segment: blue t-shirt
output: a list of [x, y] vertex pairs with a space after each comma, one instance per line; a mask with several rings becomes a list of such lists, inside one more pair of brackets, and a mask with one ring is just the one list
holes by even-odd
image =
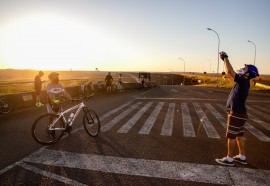
[[236, 82], [230, 93], [229, 98], [228, 96], [226, 107], [227, 109], [237, 113], [245, 113], [247, 112], [245, 104], [246, 104], [246, 100], [249, 92], [250, 84], [250, 83], [249, 79], [246, 78], [237, 74], [236, 73], [234, 80], [234, 82]]

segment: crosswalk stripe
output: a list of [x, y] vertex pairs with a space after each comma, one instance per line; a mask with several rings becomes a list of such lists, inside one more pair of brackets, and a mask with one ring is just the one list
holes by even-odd
[[[250, 131], [253, 135], [259, 139], [259, 140], [267, 142], [270, 142], [270, 138], [268, 137], [263, 133], [257, 129], [247, 122], [245, 124], [245, 128]], [[217, 104], [220, 108], [226, 110], [226, 107], [224, 105], [218, 104]]]
[[226, 121], [224, 117], [210, 104], [209, 103], [205, 103], [206, 106], [210, 111], [216, 118], [225, 129], [226, 127]]
[[182, 114], [183, 122], [183, 130], [184, 136], [189, 137], [196, 137], [196, 135], [193, 127], [192, 122], [189, 111], [187, 104], [188, 103], [181, 103]]
[[88, 186], [85, 184], [83, 184], [77, 181], [67, 178], [63, 176], [58, 175], [51, 172], [46, 171], [33, 166], [29, 165], [25, 163], [21, 163], [20, 165], [19, 163], [19, 166], [27, 170], [32, 171], [37, 174], [39, 174], [45, 177], [48, 177], [55, 180], [59, 181], [61, 184], [61, 181], [64, 185], [68, 184], [69, 185], [84, 186]]
[[150, 102], [148, 103], [140, 110], [126, 123], [118, 130], [118, 133], [127, 133], [136, 123], [140, 118], [153, 103], [154, 102]]
[[166, 116], [165, 121], [164, 121], [161, 133], [161, 135], [167, 136], [171, 136], [172, 135], [173, 123], [174, 113], [175, 107], [175, 103], [170, 103], [169, 106]]
[[270, 124], [268, 123], [267, 123], [259, 118], [258, 118], [252, 114], [250, 113], [248, 113], [249, 118], [260, 125], [268, 130], [270, 130]]
[[[76, 169], [84, 171], [94, 171], [104, 173], [127, 175], [134, 176], [142, 176], [150, 178], [157, 178], [187, 181], [196, 185], [204, 184], [223, 185], [269, 185], [270, 179], [269, 175], [270, 171], [269, 170], [234, 167], [229, 167], [217, 165], [200, 164], [172, 161], [157, 160], [151, 159], [142, 159], [126, 157], [107, 156], [92, 154], [83, 154], [71, 152], [44, 149], [36, 153], [33, 153], [25, 158], [23, 162], [47, 166], [58, 167], [65, 170], [65, 168]], [[56, 176], [47, 171], [45, 172], [47, 177], [52, 179], [59, 178], [56, 180], [61, 181], [62, 176]], [[77, 185], [78, 181], [73, 181], [69, 179], [63, 179], [62, 183], [69, 180], [68, 184]], [[35, 169], [31, 169], [34, 165], [28, 169], [36, 172]]]
[[131, 112], [139, 106], [142, 102], [140, 102], [136, 103], [135, 105], [133, 105], [118, 116], [117, 116], [112, 120], [110, 121], [105, 125], [101, 127], [101, 131], [104, 132], [108, 131], [109, 130], [117, 123]]
[[[254, 107], [248, 106], [247, 107], [250, 111], [263, 117], [269, 120], [270, 120], [270, 116], [258, 110], [253, 108]], [[256, 109], [256, 107], [261, 109], [264, 110], [266, 109], [259, 106], [254, 106]]]
[[211, 123], [208, 119], [198, 103], [193, 103], [195, 109], [205, 130], [209, 138], [220, 138], [220, 137], [215, 129]]
[[[122, 113], [117, 116], [101, 127], [101, 131], [105, 132], [109, 130], [140, 105], [143, 103], [141, 102], [134, 103], [131, 101], [118, 107], [103, 115], [100, 119], [102, 121], [106, 119], [111, 115], [130, 105], [132, 105]], [[200, 119], [200, 121], [204, 128], [208, 137], [211, 138], [220, 138], [220, 137], [216, 130], [207, 117], [201, 107], [199, 103], [193, 103], [194, 108]], [[181, 105], [183, 124], [183, 135], [186, 137], [196, 137], [196, 135], [187, 103], [183, 102]], [[168, 108], [160, 135], [167, 136], [171, 136], [173, 128], [175, 111], [175, 102], [170, 102]], [[139, 134], [149, 134], [155, 123], [165, 103], [160, 101], [145, 122], [142, 127], [139, 131]], [[127, 122], [116, 132], [120, 133], [127, 133], [131, 129], [153, 104], [153, 102], [149, 102], [142, 108]], [[245, 128], [257, 138], [262, 141], [270, 142], [270, 137], [267, 136], [262, 132], [254, 127], [250, 123], [246, 122]], [[209, 103], [204, 103], [206, 107], [210, 112], [218, 121], [226, 130], [226, 118]], [[270, 125], [265, 121], [250, 113], [249, 114], [249, 118], [260, 125], [270, 131]], [[257, 114], [266, 118], [270, 119], [270, 117], [262, 112], [255, 109], [253, 107], [247, 106], [249, 110]], [[219, 108], [225, 111], [226, 109], [224, 105], [220, 104], [216, 104]]]
[[247, 122], [246, 121], [245, 128], [248, 130], [255, 136], [262, 141], [269, 142], [270, 142], [270, 138], [265, 135], [265, 134], [258, 130]]
[[139, 134], [149, 134], [159, 114], [164, 104], [164, 102], [159, 102], [159, 103], [155, 108], [155, 109], [148, 118], [139, 132]]
[[102, 121], [106, 119], [106, 118], [117, 112], [127, 106], [131, 104], [133, 102], [131, 101], [129, 102], [128, 102], [110, 111], [105, 114], [99, 118], [101, 122]]

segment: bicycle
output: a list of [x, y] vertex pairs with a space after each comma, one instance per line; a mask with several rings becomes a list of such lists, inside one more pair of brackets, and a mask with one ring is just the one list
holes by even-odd
[[[95, 111], [89, 110], [83, 101], [83, 99], [73, 99], [73, 101], [79, 101], [80, 103], [72, 107], [67, 109], [64, 111], [60, 111], [56, 114], [54, 113], [50, 113], [44, 114], [38, 117], [34, 122], [31, 129], [32, 136], [37, 143], [44, 145], [51, 145], [57, 143], [63, 136], [65, 132], [69, 134], [71, 133], [73, 123], [82, 109], [84, 113], [83, 118], [83, 124], [84, 128], [88, 135], [92, 137], [97, 137], [100, 131], [100, 121], [98, 116]], [[67, 113], [71, 113], [69, 118], [67, 120], [65, 116]], [[61, 107], [61, 102], [60, 105]]]
[[0, 113], [5, 113], [3, 114], [9, 113], [12, 109], [12, 105], [8, 103], [8, 99], [4, 97], [3, 97], [1, 98], [0, 99]]

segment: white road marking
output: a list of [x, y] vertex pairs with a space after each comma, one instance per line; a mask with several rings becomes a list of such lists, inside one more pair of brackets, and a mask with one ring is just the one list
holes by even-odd
[[142, 102], [140, 102], [136, 103], [135, 105], [133, 105], [129, 108], [119, 115], [115, 117], [115, 118], [110, 121], [105, 125], [101, 127], [101, 131], [104, 132], [108, 131], [109, 130], [117, 123], [131, 112], [139, 106]]
[[183, 132], [185, 137], [196, 137], [196, 135], [193, 127], [191, 118], [187, 104], [188, 103], [181, 103], [182, 112], [183, 124]]
[[170, 103], [168, 109], [165, 119], [165, 121], [164, 121], [161, 133], [161, 135], [167, 136], [171, 136], [172, 134], [173, 125], [174, 117], [175, 103]]
[[[166, 98], [154, 97], [150, 98], [152, 97], [145, 98], [147, 97], [139, 97], [137, 98], [133, 98], [136, 100], [176, 100], [191, 101], [226, 101], [226, 99], [216, 99], [200, 98]], [[249, 100], [246, 102], [263, 103], [270, 103], [270, 101], [266, 100]]]
[[43, 176], [51, 178], [60, 182], [63, 182], [66, 186], [67, 184], [69, 185], [84, 186], [88, 186], [85, 184], [83, 184], [77, 181], [67, 178], [63, 176], [60, 176], [56, 174], [42, 170], [33, 166], [29, 165], [25, 163], [21, 163], [19, 166], [27, 170], [32, 171]]
[[[248, 130], [256, 137], [260, 140], [262, 141], [269, 142], [270, 142], [270, 138], [260, 131], [247, 122], [246, 122], [244, 127]], [[226, 108], [225, 106], [221, 104], [217, 104], [220, 108], [225, 110]]]
[[155, 109], [148, 118], [139, 132], [139, 134], [149, 134], [159, 114], [164, 104], [164, 102], [160, 102], [156, 107]]
[[127, 106], [131, 104], [133, 102], [131, 101], [129, 102], [128, 102], [110, 111], [103, 115], [99, 118], [100, 120], [101, 121], [102, 121], [108, 117], [122, 109]]
[[193, 103], [195, 109], [199, 117], [204, 128], [206, 132], [208, 137], [211, 138], [220, 138], [220, 137], [215, 129], [211, 123], [208, 119], [198, 103]]
[[270, 124], [264, 121], [259, 118], [258, 118], [252, 114], [250, 113], [248, 113], [248, 117], [252, 120], [257, 123], [263, 127], [268, 130], [270, 130]]
[[[55, 166], [80, 169], [94, 171], [98, 171], [107, 173], [120, 174], [135, 176], [141, 176], [155, 178], [159, 178], [179, 180], [213, 184], [236, 185], [266, 185], [270, 183], [270, 170], [230, 167], [215, 165], [200, 164], [171, 161], [165, 161], [141, 159], [119, 157], [88, 154], [73, 153], [69, 152], [43, 149], [43, 150], [32, 154], [24, 159], [25, 162], [36, 163], [51, 166]], [[48, 176], [45, 170], [42, 174], [55, 179], [61, 179], [61, 176], [51, 175], [48, 172]], [[40, 173], [32, 166], [28, 170]], [[73, 180], [66, 180], [69, 181]]]
[[210, 111], [216, 118], [225, 129], [226, 129], [226, 121], [224, 117], [210, 104], [209, 103], [205, 103], [206, 106]]
[[[262, 112], [258, 110], [253, 108], [254, 107], [247, 106], [247, 107], [251, 112], [255, 112], [254, 113], [259, 115], [267, 119], [268, 120], [270, 120], [270, 116], [269, 115]], [[260, 109], [265, 110], [265, 108], [258, 106], [254, 106], [255, 108], [259, 108]]]
[[176, 92], [177, 94], [178, 90], [172, 89], [171, 89], [172, 92]]
[[118, 133], [127, 133], [136, 123], [146, 111], [153, 103], [154, 102], [150, 102], [148, 103], [140, 110], [126, 123], [118, 130]]

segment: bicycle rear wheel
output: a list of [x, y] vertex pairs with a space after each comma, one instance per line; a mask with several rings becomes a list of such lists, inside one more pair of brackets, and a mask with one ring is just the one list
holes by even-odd
[[[44, 145], [49, 145], [57, 143], [63, 136], [64, 134], [64, 123], [62, 119], [58, 115], [51, 113], [46, 114], [42, 115], [36, 119], [32, 126], [31, 130], [32, 136], [37, 143]], [[56, 122], [53, 126], [51, 130], [50, 127], [53, 121], [57, 121]]]
[[98, 115], [92, 110], [88, 110], [84, 112], [83, 121], [85, 131], [91, 136], [94, 137], [98, 136], [98, 135], [100, 131], [100, 121]]
[[12, 105], [8, 103], [8, 102], [7, 98], [1, 98], [0, 113], [9, 113], [12, 109]]

